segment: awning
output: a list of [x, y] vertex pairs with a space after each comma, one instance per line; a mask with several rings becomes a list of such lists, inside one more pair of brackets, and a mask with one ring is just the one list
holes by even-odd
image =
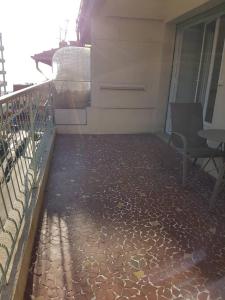
[[36, 54], [30, 57], [33, 58], [35, 61], [37, 65], [40, 62], [46, 64], [50, 66], [52, 66], [52, 60], [54, 53], [60, 48], [56, 48], [49, 50], [41, 52], [41, 53]]

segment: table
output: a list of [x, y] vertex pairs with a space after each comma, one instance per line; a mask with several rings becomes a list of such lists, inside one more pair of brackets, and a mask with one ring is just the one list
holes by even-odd
[[[198, 133], [199, 136], [206, 139], [214, 142], [218, 142], [219, 144], [218, 148], [222, 148], [223, 151], [225, 151], [225, 129], [206, 129], [204, 130], [200, 130]], [[225, 173], [225, 162], [223, 159], [223, 164], [221, 164], [218, 176], [213, 191], [212, 195], [210, 199], [210, 208], [212, 208], [213, 207], [218, 193], [224, 177]]]
[[205, 130], [200, 130], [198, 133], [199, 136], [213, 142], [217, 142], [218, 144], [217, 149], [223, 151], [221, 152], [225, 152], [225, 129], [203, 129]]
[[206, 139], [214, 142], [218, 142], [220, 144], [225, 144], [225, 129], [207, 129], [203, 130], [200, 130], [198, 133], [199, 136]]

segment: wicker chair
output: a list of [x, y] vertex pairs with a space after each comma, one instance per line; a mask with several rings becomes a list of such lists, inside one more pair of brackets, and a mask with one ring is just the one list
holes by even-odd
[[169, 141], [177, 150], [182, 155], [183, 159], [183, 167], [182, 182], [184, 186], [186, 182], [187, 174], [188, 158], [193, 159], [193, 164], [195, 164], [199, 158], [208, 158], [207, 162], [206, 162], [202, 168], [204, 169], [210, 160], [212, 160], [217, 170], [218, 170], [216, 162], [214, 157], [224, 157], [224, 153], [217, 149], [210, 148], [207, 144], [207, 140], [199, 136], [198, 132], [203, 129], [203, 112], [202, 107], [200, 103], [171, 103], [171, 121], [172, 129]]

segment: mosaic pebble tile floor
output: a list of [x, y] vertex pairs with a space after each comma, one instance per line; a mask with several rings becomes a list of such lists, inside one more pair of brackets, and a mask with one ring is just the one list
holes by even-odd
[[33, 252], [25, 298], [41, 300], [49, 299], [114, 300], [196, 299], [200, 300], [225, 299], [225, 194], [221, 193], [213, 213], [209, 213], [207, 202], [213, 187], [213, 179], [197, 168], [190, 166], [188, 184], [184, 189], [180, 183], [180, 157], [166, 144], [153, 135], [137, 135], [79, 136], [57, 135], [48, 184], [45, 193], [45, 201]]

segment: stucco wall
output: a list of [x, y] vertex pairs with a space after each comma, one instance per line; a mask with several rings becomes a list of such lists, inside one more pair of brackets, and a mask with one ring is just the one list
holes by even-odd
[[[139, 117], [142, 113], [144, 118], [148, 117], [154, 118], [154, 122], [147, 120], [141, 122], [140, 127], [136, 124], [139, 132], [154, 131], [156, 113], [157, 100], [159, 88], [162, 59], [162, 53], [164, 41], [164, 33], [165, 27], [162, 21], [157, 20], [131, 19], [112, 17], [100, 16], [93, 19], [92, 24], [92, 47], [91, 56], [92, 100], [91, 105], [95, 108], [114, 109], [122, 108], [124, 113], [126, 109], [135, 109]], [[145, 110], [151, 110], [151, 114], [146, 115]], [[122, 117], [122, 111], [117, 114]], [[123, 129], [128, 133], [128, 128]], [[110, 86], [113, 88], [104, 89]], [[135, 115], [133, 110], [132, 115]]]
[[157, 20], [166, 20], [166, 21], [175, 19], [187, 13], [191, 13], [194, 9], [204, 10], [205, 8], [209, 8], [224, 2], [224, 0], [102, 0], [101, 3], [102, 11], [102, 15], [106, 16], [110, 16], [126, 18], [139, 18]]
[[134, 18], [138, 19], [139, 18], [157, 20], [162, 20], [166, 17], [167, 13], [165, 6], [166, 5], [168, 0], [105, 0], [104, 2], [103, 13], [102, 15], [107, 16], [111, 16], [127, 18]]
[[[153, 120], [150, 131], [161, 131], [164, 127], [170, 81], [175, 35], [176, 22], [184, 20], [190, 16], [202, 12], [225, 1], [219, 0], [118, 0], [106, 0], [101, 11], [97, 13], [92, 22], [92, 81], [92, 104], [97, 107], [148, 108], [152, 110], [152, 116]], [[146, 90], [137, 92], [131, 91], [105, 90], [100, 89], [105, 84], [110, 84], [115, 85], [119, 84], [138, 85], [144, 86]], [[217, 101], [215, 109], [216, 121], [213, 122], [213, 126], [221, 125], [224, 121], [220, 99], [224, 98], [224, 90], [221, 85], [218, 92]]]
[[180, 16], [189, 12], [194, 9], [198, 8], [202, 5], [208, 4], [214, 2], [211, 0], [168, 0], [170, 1], [166, 1], [167, 11], [167, 17], [166, 15], [167, 20], [172, 20]]
[[[113, 134], [118, 133], [118, 134], [141, 133], [147, 133], [152, 131], [154, 124], [153, 118], [154, 114], [153, 110], [149, 109], [142, 110], [138, 109], [137, 110], [131, 109], [114, 109], [96, 108], [90, 107], [86, 109], [87, 115], [87, 125], [63, 125], [57, 124], [57, 133], [68, 134]], [[79, 124], [80, 119], [76, 111], [74, 111], [75, 119], [74, 117], [74, 122], [70, 124]]]
[[102, 14], [105, 16], [110, 16], [126, 18], [139, 18], [157, 20], [166, 20], [166, 21], [175, 19], [187, 13], [190, 13], [196, 9], [203, 10], [206, 8], [210, 8], [225, 1], [223, 0], [107, 0], [101, 1], [102, 9]]
[[[158, 79], [160, 70], [162, 45], [163, 41], [163, 26], [162, 22], [156, 21], [147, 21], [127, 20], [111, 18], [101, 18], [93, 22], [93, 34], [92, 55], [91, 59], [92, 63], [92, 105], [104, 107], [150, 107], [155, 106], [155, 100], [159, 84]], [[101, 89], [106, 85], [111, 85], [116, 86], [128, 86], [128, 91], [108, 90]], [[129, 86], [133, 88], [136, 86], [143, 87], [143, 91], [129, 91]]]

